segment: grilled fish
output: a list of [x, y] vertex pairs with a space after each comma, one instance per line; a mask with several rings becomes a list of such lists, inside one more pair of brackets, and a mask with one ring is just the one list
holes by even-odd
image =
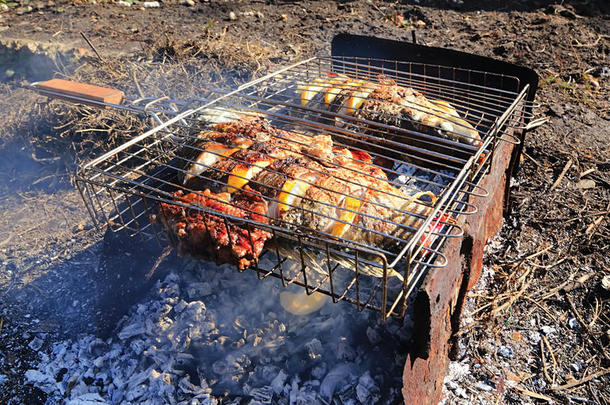
[[482, 144], [481, 138], [478, 132], [469, 122], [462, 118], [456, 109], [448, 101], [428, 99], [420, 92], [411, 88], [400, 86], [391, 80], [382, 77], [378, 82], [353, 79], [345, 75], [332, 73], [328, 73], [325, 78], [317, 78], [310, 84], [299, 86], [301, 102], [303, 106], [315, 104], [331, 111], [368, 120], [426, 133], [430, 133], [478, 147]]

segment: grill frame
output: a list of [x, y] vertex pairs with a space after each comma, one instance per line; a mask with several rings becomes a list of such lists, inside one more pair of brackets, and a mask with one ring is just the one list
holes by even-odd
[[[407, 299], [429, 269], [442, 266], [433, 261], [433, 256], [443, 258], [442, 247], [447, 237], [461, 237], [461, 232], [454, 235], [439, 235], [434, 242], [435, 250], [426, 260], [420, 260], [422, 249], [418, 243], [428, 225], [434, 220], [435, 215], [450, 212], [457, 218], [461, 215], [473, 213], [455, 208], [459, 204], [469, 208], [468, 198], [486, 197], [487, 192], [477, 193], [479, 183], [488, 169], [498, 142], [519, 143], [505, 134], [507, 128], [521, 128], [527, 104], [524, 100], [528, 90], [527, 85], [516, 94], [514, 100], [491, 125], [483, 143], [462, 166], [459, 172], [439, 200], [434, 210], [404, 248], [405, 264], [403, 272], [404, 279], [403, 286], [395, 297], [388, 297], [388, 272], [399, 264], [399, 258], [389, 264], [386, 258], [377, 255], [382, 263], [382, 276], [368, 297], [361, 297], [360, 286], [363, 277], [359, 271], [360, 254], [370, 254], [374, 256], [378, 253], [361, 247], [353, 251], [354, 264], [353, 277], [344, 291], [338, 291], [333, 282], [333, 274], [338, 270], [329, 266], [327, 278], [314, 284], [303, 262], [300, 271], [294, 276], [285, 276], [280, 257], [276, 250], [277, 264], [269, 269], [261, 269], [258, 262], [253, 268], [261, 279], [271, 276], [279, 278], [284, 285], [295, 284], [303, 286], [308, 293], [321, 292], [331, 296], [335, 302], [343, 300], [356, 304], [359, 310], [369, 307], [380, 312], [383, 320], [390, 316], [403, 316], [407, 306]], [[117, 230], [126, 228], [136, 232], [146, 232], [150, 226], [151, 233], [161, 244], [165, 244], [166, 234], [152, 224], [140, 225], [138, 220], [154, 214], [147, 201], [160, 200], [144, 193], [99, 181], [94, 172], [104, 163], [133, 147], [138, 147], [149, 140], [154, 147], [176, 134], [169, 132], [164, 137], [159, 135], [177, 125], [189, 125], [187, 120], [202, 112], [223, 104], [235, 108], [235, 100], [242, 103], [260, 88], [284, 75], [326, 58], [311, 58], [272, 73], [229, 92], [211, 91], [208, 99], [198, 99], [180, 103], [175, 100], [153, 100], [147, 105], [147, 109], [155, 108], [158, 126], [79, 168], [76, 184], [97, 227], [103, 227], [107, 223], [110, 229]], [[175, 114], [177, 110], [164, 107], [174, 104], [183, 105], [183, 111], [168, 120], [162, 120], [159, 114]], [[333, 241], [326, 240], [320, 250], [328, 255]], [[109, 206], [119, 213], [112, 217], [104, 210]], [[102, 203], [98, 195], [103, 192], [107, 193], [108, 202]], [[123, 214], [131, 214], [132, 220], [119, 222]], [[297, 235], [297, 245], [302, 247], [304, 235]], [[132, 198], [139, 198], [143, 207], [139, 208]], [[379, 292], [380, 305], [372, 303]], [[332, 132], [338, 129], [324, 127], [328, 131]], [[286, 232], [282, 229], [273, 229], [274, 232]], [[268, 250], [261, 257], [274, 253]], [[354, 296], [349, 296], [348, 292], [353, 289]], [[515, 77], [517, 89], [521, 85]], [[117, 178], [110, 173], [105, 173], [111, 178]], [[225, 222], [230, 219], [243, 221], [235, 218], [225, 218]], [[251, 223], [247, 226], [261, 226]], [[168, 197], [164, 202], [172, 202]], [[295, 105], [290, 108], [301, 108]]]

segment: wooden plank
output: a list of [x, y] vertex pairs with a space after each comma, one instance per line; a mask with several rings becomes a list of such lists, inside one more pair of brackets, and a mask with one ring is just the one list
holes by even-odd
[[100, 102], [112, 104], [120, 104], [124, 98], [124, 92], [119, 90], [90, 84], [77, 82], [61, 79], [53, 79], [42, 82], [36, 84], [36, 88], [49, 91], [60, 94], [60, 99], [62, 94], [70, 101], [72, 96], [99, 103]]

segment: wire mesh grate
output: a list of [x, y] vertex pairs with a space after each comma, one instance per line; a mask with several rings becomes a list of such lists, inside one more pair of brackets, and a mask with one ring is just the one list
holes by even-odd
[[[528, 118], [524, 111], [526, 89], [519, 91], [519, 81], [513, 77], [451, 68], [374, 59], [346, 58], [313, 58], [288, 67], [227, 92], [210, 90], [205, 98], [174, 104], [184, 107], [173, 118], [79, 168], [77, 184], [96, 226], [152, 233], [160, 243], [171, 243], [188, 254], [222, 262], [240, 246], [252, 256], [237, 266], [255, 270], [260, 278], [277, 277], [285, 284], [302, 285], [308, 293], [320, 292], [356, 305], [360, 311], [367, 308], [381, 312], [382, 319], [404, 314], [409, 296], [428, 269], [443, 267], [448, 262], [441, 249], [448, 238], [461, 237], [460, 217], [477, 211], [470, 199], [486, 197], [487, 192], [478, 185], [489, 168], [499, 141], [517, 142], [511, 134]], [[359, 90], [386, 84], [413, 89], [440, 103], [450, 103], [456, 113], [455, 124], [473, 127], [480, 139], [475, 143], [459, 137], [442, 136], [424, 126], [403, 123], [414, 120], [413, 114], [394, 117], [390, 123], [361, 116], [357, 110], [332, 109], [321, 99], [304, 100], [303, 92], [318, 84], [320, 95], [328, 94], [333, 84], [323, 82], [334, 73], [361, 82]], [[205, 227], [203, 243], [186, 243], [178, 229], [187, 230], [195, 218]], [[210, 235], [225, 234], [228, 243], [223, 249], [201, 245], [211, 243]], [[294, 188], [285, 189], [289, 180], [307, 190], [291, 200]], [[265, 209], [262, 213], [252, 208], [254, 200], [263, 194]], [[279, 206], [292, 215], [298, 211], [298, 220], [276, 214]], [[283, 183], [271, 184], [262, 177], [283, 177]], [[236, 211], [234, 202], [240, 198], [247, 204]], [[432, 108], [425, 114], [446, 118]], [[261, 250], [257, 244], [262, 234], [265, 242]], [[410, 111], [418, 111], [417, 105], [409, 105]]]

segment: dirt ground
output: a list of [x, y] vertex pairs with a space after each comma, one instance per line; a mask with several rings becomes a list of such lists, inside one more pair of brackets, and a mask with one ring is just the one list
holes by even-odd
[[[421, 44], [462, 50], [531, 67], [540, 75], [538, 114], [550, 121], [528, 133], [518, 175], [511, 183], [512, 209], [499, 236], [490, 244], [484, 277], [468, 298], [446, 387], [445, 403], [505, 403], [542, 402], [608, 404], [610, 400], [610, 121], [610, 4], [606, 1], [499, 1], [471, 0], [390, 2], [376, 1], [294, 1], [244, 2], [206, 1], [162, 2], [152, 9], [137, 1], [0, 1], [0, 112], [3, 118], [0, 135], [0, 403], [45, 403], [43, 394], [24, 384], [24, 374], [39, 348], [36, 337], [47, 347], [56, 336], [78, 332], [96, 317], [65, 309], [83, 306], [70, 294], [87, 287], [66, 269], [75, 262], [93, 268], [101, 235], [92, 226], [72, 181], [75, 166], [152, 125], [140, 116], [50, 102], [23, 87], [27, 82], [57, 76], [121, 88], [129, 97], [167, 95], [187, 99], [211, 84], [229, 86], [313, 54], [328, 54], [331, 37], [342, 31], [411, 41], [413, 30]], [[33, 62], [27, 52], [7, 57], [5, 50], [24, 45], [32, 52], [52, 55]], [[63, 52], [64, 57], [52, 57], [54, 50]], [[53, 301], [55, 307], [40, 308]]]

